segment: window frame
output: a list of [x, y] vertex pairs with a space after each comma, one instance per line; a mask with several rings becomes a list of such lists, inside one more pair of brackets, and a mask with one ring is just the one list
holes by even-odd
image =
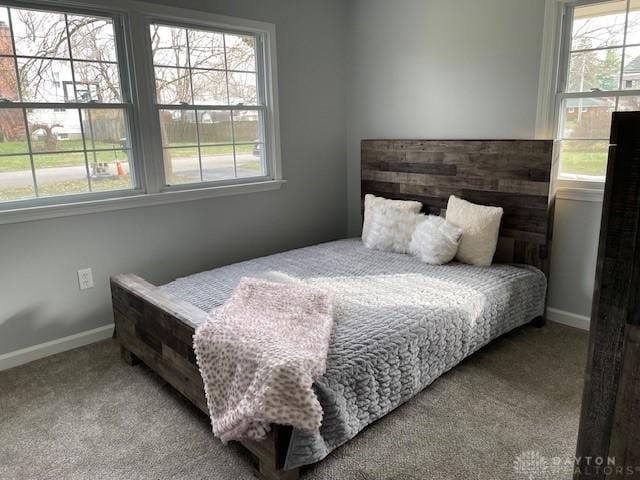
[[[94, 108], [126, 110], [128, 128], [132, 137], [131, 150], [134, 158], [129, 164], [132, 180], [131, 188], [120, 190], [89, 192], [73, 194], [42, 197], [0, 202], [0, 217], [5, 213], [63, 204], [71, 204], [144, 194], [144, 186], [141, 181], [144, 167], [139, 159], [142, 158], [138, 137], [136, 133], [139, 129], [138, 125], [134, 87], [135, 83], [129, 71], [129, 65], [131, 56], [130, 43], [125, 25], [126, 18], [120, 11], [109, 8], [104, 9], [90, 6], [78, 6], [74, 3], [66, 3], [43, 1], [18, 2], [14, 0], [2, 0], [1, 5], [13, 8], [24, 8], [68, 14], [85, 15], [110, 18], [113, 24], [122, 100], [118, 103], [103, 103], [81, 102], [77, 99], [73, 102], [3, 102], [1, 109], [74, 109], [81, 110]], [[77, 91], [75, 84], [72, 88]]]
[[[118, 62], [123, 94], [123, 103], [112, 105], [123, 109], [126, 89], [130, 103], [127, 108], [134, 161], [129, 165], [135, 182], [131, 189], [105, 192], [96, 192], [45, 197], [0, 203], [0, 225], [10, 223], [128, 208], [133, 208], [280, 189], [285, 182], [282, 175], [277, 77], [276, 40], [275, 24], [224, 16], [195, 10], [164, 6], [135, 1], [112, 0], [107, 7], [100, 4], [101, 0], [89, 0], [81, 3], [73, 0], [38, 0], [26, 2], [6, 0], [1, 3], [14, 8], [30, 8], [108, 17], [113, 19], [118, 55]], [[264, 101], [264, 176], [166, 186], [159, 115], [155, 94], [155, 79], [149, 29], [152, 22], [249, 34], [256, 37], [257, 59], [264, 81], [256, 80]], [[92, 103], [75, 102], [63, 104], [69, 108], [91, 108]], [[58, 108], [60, 104], [36, 104], [40, 108]]]
[[[574, 98], [586, 98], [640, 96], [640, 89], [631, 90], [623, 89], [609, 91], [587, 92], [563, 92], [568, 79], [574, 8], [601, 3], [608, 0], [546, 0], [543, 40], [541, 59], [536, 126], [536, 138], [555, 138], [555, 155], [559, 162], [560, 139], [560, 131], [562, 127], [561, 108], [564, 100]], [[605, 184], [605, 178], [571, 175], [561, 175], [558, 164], [557, 186], [573, 199], [583, 198], [587, 201], [592, 201], [596, 195], [601, 197]], [[621, 79], [624, 72], [624, 56], [621, 62]], [[624, 44], [619, 48], [624, 48], [628, 46]], [[610, 140], [608, 139], [597, 139], [593, 140]]]
[[[159, 104], [156, 99], [157, 95], [153, 59], [151, 53], [151, 73], [154, 77], [153, 87], [154, 97], [154, 109], [159, 122], [156, 130], [160, 135], [159, 111], [164, 110], [184, 110], [188, 111], [209, 110], [226, 110], [230, 112], [235, 111], [250, 110], [258, 112], [261, 119], [264, 150], [268, 153], [263, 157], [264, 175], [259, 176], [168, 185], [166, 177], [166, 171], [162, 170], [163, 185], [161, 185], [161, 191], [177, 191], [193, 189], [195, 187], [205, 188], [226, 185], [242, 184], [252, 182], [273, 180], [276, 168], [271, 160], [276, 154], [272, 149], [273, 140], [270, 130], [271, 124], [266, 84], [266, 76], [267, 68], [265, 64], [266, 56], [264, 50], [265, 37], [264, 32], [260, 33], [246, 29], [220, 27], [207, 23], [190, 21], [186, 22], [173, 16], [164, 16], [152, 15], [145, 18], [147, 33], [152, 24], [189, 29], [193, 28], [222, 33], [251, 36], [256, 39], [256, 85], [258, 104], [244, 107], [237, 105], [203, 105], [194, 103], [186, 104]], [[151, 52], [151, 39], [148, 34], [147, 51]], [[235, 151], [235, 139], [231, 140]], [[161, 153], [164, 150], [160, 139]], [[190, 65], [188, 69], [191, 76], [192, 70]], [[198, 139], [198, 146], [208, 146], [201, 145]]]
[[[139, 34], [144, 33], [144, 39], [138, 37], [139, 55], [143, 79], [141, 84], [146, 92], [144, 100], [153, 118], [149, 118], [151, 128], [146, 140], [147, 148], [158, 161], [150, 162], [147, 189], [147, 193], [178, 192], [199, 189], [214, 189], [220, 187], [230, 187], [265, 182], [282, 182], [278, 98], [276, 74], [277, 70], [275, 47], [275, 26], [266, 23], [183, 9], [138, 3], [142, 8], [134, 16], [134, 21], [138, 24], [132, 29]], [[265, 175], [260, 177], [244, 178], [194, 183], [181, 185], [167, 185], [164, 168], [160, 123], [158, 112], [159, 106], [156, 101], [156, 88], [150, 34], [150, 26], [154, 23], [195, 28], [210, 29], [232, 33], [249, 34], [256, 37], [256, 49], [258, 70], [262, 70], [263, 81], [257, 80], [257, 88], [261, 90], [264, 106]], [[197, 105], [183, 106], [176, 105], [171, 107], [195, 109]]]

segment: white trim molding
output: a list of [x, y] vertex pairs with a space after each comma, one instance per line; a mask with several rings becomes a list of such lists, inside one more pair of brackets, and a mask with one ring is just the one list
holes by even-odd
[[152, 194], [139, 194], [99, 200], [92, 200], [67, 204], [43, 206], [28, 208], [22, 208], [0, 212], [0, 225], [5, 224], [25, 222], [53, 218], [88, 214], [109, 211], [193, 201], [219, 197], [279, 190], [286, 181], [282, 180], [271, 180], [267, 181], [202, 188], [190, 190], [175, 190]]
[[590, 327], [590, 319], [589, 317], [549, 307], [546, 309], [546, 318], [550, 321], [579, 329], [589, 331]]
[[[562, 140], [578, 140], [609, 141], [608, 137], [600, 138], [572, 138], [564, 133], [562, 105], [566, 100], [602, 97], [616, 97], [616, 110], [618, 110], [617, 98], [640, 95], [640, 89], [623, 89], [621, 84], [617, 89], [605, 91], [601, 90], [573, 92], [567, 90], [568, 72], [571, 55], [576, 52], [571, 50], [572, 39], [571, 35], [574, 12], [574, 8], [601, 3], [605, 0], [545, 0], [544, 26], [540, 62], [535, 131], [536, 139], [556, 139], [555, 149], [559, 150], [558, 144]], [[576, 190], [565, 194], [566, 199], [595, 202], [599, 201], [597, 190], [604, 190], [604, 176], [599, 177], [566, 173], [558, 173], [558, 187]], [[620, 75], [621, 81], [624, 74], [621, 70]], [[602, 50], [595, 48], [586, 51]], [[584, 190], [594, 190], [588, 193]]]
[[[178, 202], [279, 189], [283, 183], [280, 132], [277, 68], [276, 26], [271, 23], [226, 16], [180, 7], [172, 7], [130, 0], [50, 0], [32, 0], [34, 8], [74, 12], [111, 16], [118, 25], [116, 43], [124, 99], [122, 104], [92, 104], [92, 108], [119, 108], [127, 111], [128, 136], [132, 150], [131, 172], [135, 182], [130, 189], [119, 191], [83, 193], [0, 202], [0, 225], [54, 217], [76, 215], [102, 211]], [[155, 22], [166, 23], [184, 28], [196, 28], [254, 36], [255, 41], [257, 101], [249, 105], [238, 104], [222, 105], [164, 105], [157, 102], [155, 88], [156, 83], [149, 27]], [[261, 144], [264, 170], [259, 176], [173, 185], [168, 184], [165, 174], [162, 136], [158, 111], [169, 107], [178, 109], [247, 110], [258, 112], [262, 126], [255, 141]], [[3, 108], [21, 108], [26, 113], [27, 109], [36, 107], [81, 109], [89, 104], [82, 102], [39, 103], [11, 102]], [[31, 170], [35, 180], [35, 170], [32, 161]]]
[[49, 356], [77, 348], [111, 338], [114, 330], [114, 324], [104, 326], [83, 332], [19, 350], [0, 355], [0, 371], [5, 370], [25, 364]]
[[602, 203], [604, 193], [602, 189], [577, 188], [559, 187], [556, 192], [556, 199], [579, 201], [583, 202]]

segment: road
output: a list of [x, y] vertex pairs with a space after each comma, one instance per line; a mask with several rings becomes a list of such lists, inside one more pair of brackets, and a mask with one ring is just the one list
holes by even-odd
[[[86, 178], [86, 166], [70, 166], [68, 167], [54, 167], [44, 168], [37, 171], [37, 179], [39, 184], [47, 184], [84, 179]], [[233, 155], [217, 155], [202, 157], [202, 166], [206, 177], [210, 179], [221, 178], [228, 178], [233, 175]], [[0, 172], [0, 188], [20, 188], [32, 186], [32, 177], [30, 171], [14, 171], [12, 172]], [[199, 172], [197, 159], [191, 158], [179, 157], [172, 159], [173, 174], [183, 176], [199, 176]], [[260, 159], [250, 154], [237, 155], [238, 169], [238, 177], [244, 177], [253, 175], [257, 173], [255, 168], [245, 168], [242, 164], [253, 164]], [[110, 173], [116, 175], [116, 167], [114, 163], [110, 167]], [[129, 174], [129, 167], [128, 163], [121, 164]]]

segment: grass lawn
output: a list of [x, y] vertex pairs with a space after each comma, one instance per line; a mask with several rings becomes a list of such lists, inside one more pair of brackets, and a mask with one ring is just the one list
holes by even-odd
[[[30, 162], [27, 152], [28, 148], [24, 142], [0, 142], [0, 155], [14, 155], [12, 156], [0, 156], [0, 172], [20, 171], [30, 168]], [[35, 165], [39, 168], [61, 167], [83, 165], [85, 160], [83, 152], [71, 153], [57, 153], [53, 152], [37, 153], [45, 148], [44, 142], [33, 142]], [[97, 142], [94, 147], [113, 150], [95, 152], [95, 161], [102, 162], [127, 161], [127, 154], [121, 150], [119, 145], [110, 144]], [[84, 147], [80, 140], [69, 140], [67, 141], [58, 141], [56, 146], [57, 150], [80, 150]], [[88, 157], [91, 164], [94, 160], [94, 152], [89, 152]]]
[[[62, 167], [84, 165], [84, 156], [81, 151], [83, 147], [82, 140], [60, 140], [55, 147], [59, 150], [80, 151], [76, 153], [58, 153], [52, 152], [36, 153], [45, 149], [44, 142], [38, 141], [33, 142], [34, 154], [34, 160], [37, 168]], [[0, 142], [0, 155], [12, 155], [10, 156], [0, 156], [0, 172], [22, 171], [31, 169], [30, 162], [27, 152], [28, 148], [25, 142]], [[88, 152], [89, 163], [98, 162], [113, 162], [117, 161], [126, 162], [128, 158], [127, 154], [121, 150], [120, 146], [110, 143], [104, 143], [96, 142], [95, 149], [112, 149], [106, 151]], [[208, 156], [233, 154], [233, 147], [228, 145], [202, 147], [202, 154]], [[170, 150], [174, 157], [194, 157], [198, 155], [198, 148], [194, 146], [187, 146]], [[251, 154], [253, 150], [253, 144], [236, 145], [236, 152], [240, 154]], [[181, 144], [175, 144], [177, 148]]]
[[[87, 181], [83, 180], [71, 180], [69, 181], [62, 181], [39, 186], [39, 196], [44, 197], [58, 195], [88, 193]], [[92, 178], [92, 191], [96, 192], [105, 191], [122, 190], [131, 188], [131, 181], [128, 175], [120, 177], [113, 177], [97, 180]], [[0, 188], [0, 201], [8, 201], [34, 197], [34, 190], [30, 187], [5, 188]]]
[[563, 144], [561, 155], [561, 172], [567, 174], [593, 176], [603, 177], [606, 173], [606, 169], [608, 156], [608, 142], [576, 142]]
[[[68, 180], [39, 185], [39, 196], [44, 197], [58, 195], [76, 194], [89, 192], [86, 180]], [[130, 177], [127, 175], [120, 177], [112, 177], [96, 179], [91, 179], [92, 192], [109, 191], [131, 189]], [[32, 187], [4, 187], [0, 189], [0, 201], [8, 201], [29, 198], [34, 198], [35, 195]], [[170, 184], [175, 185], [186, 184], [200, 181], [200, 177], [193, 177], [177, 174], [171, 176]], [[246, 175], [246, 170], [253, 170], [259, 176], [261, 164], [259, 160], [238, 163], [238, 168], [244, 170]], [[243, 172], [239, 172], [241, 177]]]

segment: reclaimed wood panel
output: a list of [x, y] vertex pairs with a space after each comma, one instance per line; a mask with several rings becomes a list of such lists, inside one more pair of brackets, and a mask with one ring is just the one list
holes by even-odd
[[[141, 361], [153, 370], [204, 413], [208, 415], [208, 411], [203, 382], [198, 369], [192, 341], [196, 326], [204, 321], [207, 316], [205, 312], [177, 298], [163, 292], [139, 277], [129, 274], [115, 276], [111, 280], [111, 287], [116, 337], [122, 348], [122, 357], [126, 363], [133, 365]], [[248, 441], [241, 444], [258, 459], [259, 475], [265, 480], [296, 480], [299, 475], [298, 469], [287, 471], [282, 470], [288, 449], [292, 428], [287, 426], [273, 425], [272, 430], [264, 441], [258, 442]]]
[[[624, 467], [625, 475], [612, 475], [611, 478], [640, 478], [640, 325], [626, 325], [625, 344], [617, 396], [613, 427], [608, 456], [616, 459], [616, 464]], [[635, 476], [628, 475], [632, 468]]]
[[640, 478], [640, 470], [633, 470], [631, 474], [619, 475], [615, 473], [610, 475], [600, 469], [593, 469], [587, 457], [615, 457], [615, 465], [619, 467], [640, 467], [640, 361], [640, 137], [640, 112], [613, 113], [612, 133], [603, 206], [590, 332], [590, 341], [577, 448], [578, 465], [574, 479]]
[[361, 146], [361, 186], [362, 198], [368, 194], [403, 200], [416, 200], [422, 202], [426, 213], [438, 215], [446, 206], [450, 195], [454, 195], [474, 203], [502, 207], [504, 211], [500, 236], [514, 240], [514, 257], [512, 261], [534, 265], [548, 275], [554, 204], [552, 180], [555, 176], [556, 164], [553, 153], [553, 142], [545, 140], [363, 140]]

